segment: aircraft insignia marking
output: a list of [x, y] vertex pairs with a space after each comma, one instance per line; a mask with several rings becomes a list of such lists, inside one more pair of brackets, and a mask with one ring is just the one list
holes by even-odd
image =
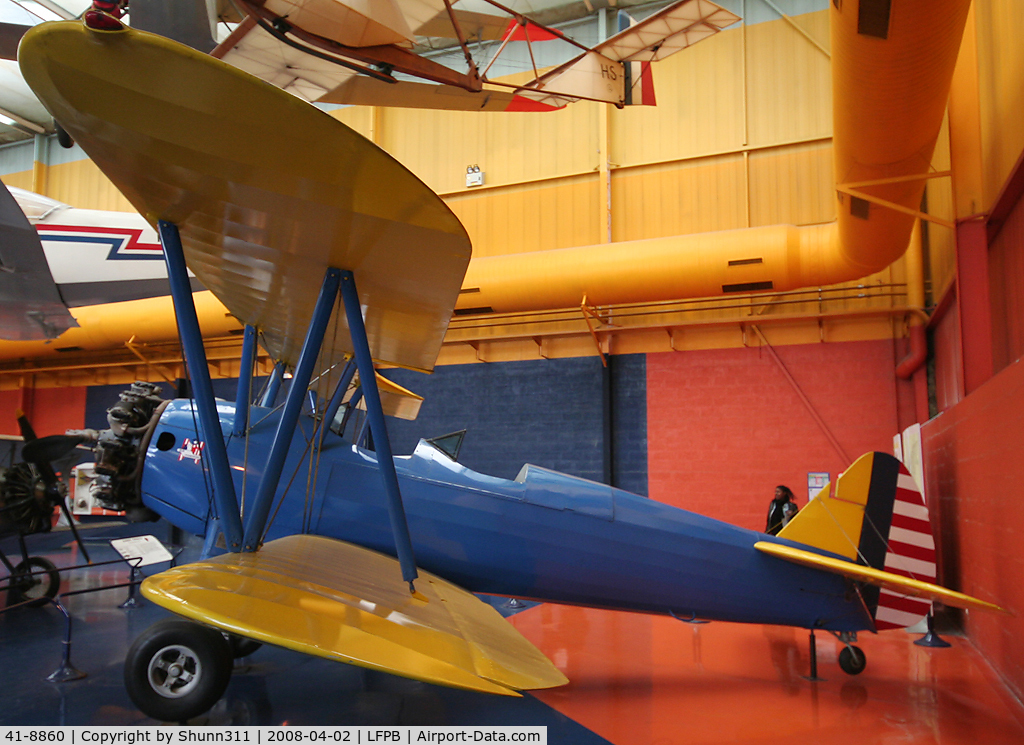
[[179, 462], [187, 458], [197, 463], [201, 460], [201, 456], [205, 443], [200, 440], [192, 440], [185, 438], [182, 444], [182, 447], [177, 450]]

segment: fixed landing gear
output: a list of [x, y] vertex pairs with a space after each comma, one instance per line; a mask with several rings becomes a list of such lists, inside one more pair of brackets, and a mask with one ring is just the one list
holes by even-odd
[[863, 651], [859, 647], [852, 645], [848, 645], [841, 650], [838, 657], [838, 662], [841, 669], [849, 675], [856, 675], [862, 672], [866, 666], [866, 657]]
[[[838, 662], [841, 669], [849, 675], [858, 675], [866, 668], [866, 656], [863, 651], [852, 643], [856, 641], [856, 632], [831, 632], [844, 646], [838, 656]], [[821, 681], [817, 673], [817, 663], [815, 629], [811, 629], [809, 641], [810, 663], [810, 675], [805, 678], [811, 681]]]
[[163, 721], [185, 721], [208, 711], [223, 694], [230, 679], [233, 663], [232, 646], [221, 632], [180, 618], [172, 618], [158, 622], [145, 631], [135, 640], [127, 654], [124, 670], [125, 685], [131, 699], [146, 716]]

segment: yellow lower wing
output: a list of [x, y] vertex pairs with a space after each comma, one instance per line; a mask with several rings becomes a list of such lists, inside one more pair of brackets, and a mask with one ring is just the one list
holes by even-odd
[[906, 577], [874, 568], [780, 544], [764, 541], [760, 541], [754, 544], [754, 548], [762, 552], [802, 565], [835, 573], [906, 595], [938, 600], [950, 606], [1008, 612], [999, 606], [934, 584]]
[[569, 681], [547, 658], [489, 606], [466, 591], [421, 570], [416, 596], [411, 595], [395, 559], [348, 543], [318, 536], [296, 535], [269, 542], [257, 553], [233, 553], [166, 571], [145, 580], [141, 592], [153, 602], [173, 612], [220, 629], [290, 649], [445, 686], [516, 696], [518, 691], [554, 687]]

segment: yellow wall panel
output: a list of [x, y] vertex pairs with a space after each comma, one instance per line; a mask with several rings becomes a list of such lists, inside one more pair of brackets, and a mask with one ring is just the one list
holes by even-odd
[[670, 164], [640, 167], [614, 172], [612, 180], [613, 241], [621, 241], [732, 229], [745, 227], [745, 181], [742, 155], [728, 155]]
[[754, 152], [749, 156], [751, 209], [750, 216], [752, 226], [783, 224], [804, 225], [825, 222], [835, 219], [835, 198], [831, 144], [828, 140]]
[[[830, 61], [826, 55], [784, 20], [747, 26], [747, 80], [749, 145], [761, 145], [828, 136], [832, 130]], [[797, 16], [795, 20], [810, 36], [828, 50], [829, 44], [829, 14], [828, 10]]]
[[24, 189], [31, 191], [33, 184], [33, 173], [30, 169], [22, 172], [6, 174], [3, 175], [3, 182], [6, 186]]
[[1019, 0], [991, 0], [974, 4], [977, 21], [979, 90], [981, 109], [981, 135], [985, 190], [985, 210], [990, 209], [1024, 148], [1024, 127], [1021, 123], [1021, 116], [1024, 111], [1024, 46], [1019, 42], [1024, 36], [1024, 11]]
[[600, 242], [598, 187], [598, 176], [594, 174], [533, 184], [486, 190], [448, 196], [445, 200], [465, 226], [472, 240], [474, 256], [487, 256], [595, 244]]
[[718, 34], [653, 65], [652, 71], [658, 106], [634, 106], [613, 112], [610, 130], [612, 163], [621, 167], [684, 158], [736, 149], [743, 145], [742, 34], [739, 28]]
[[47, 179], [47, 196], [75, 207], [89, 209], [133, 212], [134, 209], [130, 203], [91, 160], [80, 160], [48, 167]]
[[541, 179], [579, 174], [595, 170], [598, 162], [597, 104], [581, 102], [559, 111], [538, 113], [495, 113], [453, 112], [407, 109], [391, 109], [383, 113], [379, 144], [408, 167], [438, 193], [449, 194], [466, 191], [465, 176], [467, 166], [478, 165], [484, 173], [487, 185], [506, 185]]
[[[945, 289], [951, 285], [956, 273], [956, 248], [954, 231], [941, 225], [930, 223], [927, 227], [927, 242], [929, 275], [933, 302], [938, 302]], [[926, 211], [930, 214], [946, 220], [954, 220], [954, 199], [952, 178], [937, 178], [930, 180], [926, 188]], [[943, 122], [933, 158], [932, 166], [935, 171], [944, 171], [950, 169], [951, 158], [949, 121], [947, 116]]]
[[349, 106], [343, 108], [335, 109], [329, 112], [331, 116], [337, 119], [368, 139], [373, 139], [371, 132], [371, 121], [374, 115], [374, 111], [372, 107], [359, 106]]

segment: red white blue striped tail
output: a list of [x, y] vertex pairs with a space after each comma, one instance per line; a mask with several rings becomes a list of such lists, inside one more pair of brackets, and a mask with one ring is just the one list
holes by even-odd
[[[932, 583], [936, 581], [936, 564], [935, 547], [928, 510], [922, 494], [905, 465], [901, 464], [899, 474], [884, 566], [885, 571]], [[902, 595], [882, 588], [880, 593], [875, 620], [878, 631], [915, 625], [930, 612], [931, 600]]]

